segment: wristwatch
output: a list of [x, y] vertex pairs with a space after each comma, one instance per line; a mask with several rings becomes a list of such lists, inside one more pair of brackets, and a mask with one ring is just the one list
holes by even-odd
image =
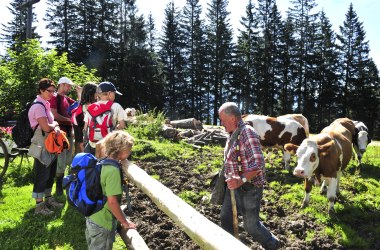
[[247, 178], [243, 175], [241, 177], [242, 182], [245, 183], [247, 182]]

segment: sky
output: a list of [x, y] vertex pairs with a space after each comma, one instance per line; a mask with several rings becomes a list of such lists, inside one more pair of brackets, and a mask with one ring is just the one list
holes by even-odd
[[[323, 9], [332, 24], [334, 29], [338, 34], [339, 26], [342, 26], [349, 8], [350, 3], [353, 2], [354, 10], [363, 26], [366, 33], [366, 41], [369, 41], [370, 55], [376, 63], [378, 68], [380, 68], [380, 33], [377, 25], [380, 23], [380, 16], [378, 12], [380, 8], [380, 0], [316, 0], [317, 7], [313, 9], [317, 12]], [[147, 17], [151, 12], [156, 24], [156, 28], [159, 32], [164, 19], [164, 9], [171, 0], [136, 0], [139, 12]], [[230, 22], [234, 30], [234, 35], [236, 36], [240, 27], [240, 19], [245, 14], [245, 10], [248, 0], [229, 0], [228, 11], [230, 11]], [[49, 38], [43, 19], [47, 5], [47, 0], [41, 0], [34, 5], [34, 13], [37, 14], [37, 21], [33, 23], [33, 26], [37, 26], [36, 30], [38, 34], [42, 36], [42, 45], [47, 47], [46, 42]], [[1, 13], [0, 26], [10, 21], [12, 17], [10, 11], [6, 8], [12, 0], [0, 0], [0, 9]], [[284, 19], [286, 16], [286, 12], [291, 4], [289, 0], [277, 0], [277, 5]], [[173, 0], [176, 7], [182, 9], [187, 0]], [[203, 16], [207, 11], [207, 4], [212, 0], [201, 0], [199, 1], [203, 8]], [[5, 54], [5, 44], [0, 42], [0, 54]], [[253, 2], [257, 5], [257, 1]]]

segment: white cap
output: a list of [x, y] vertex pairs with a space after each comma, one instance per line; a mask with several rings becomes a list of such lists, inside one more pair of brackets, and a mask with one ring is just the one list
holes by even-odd
[[69, 78], [65, 77], [61, 77], [58, 82], [58, 84], [66, 83], [70, 85], [74, 85], [74, 84]]

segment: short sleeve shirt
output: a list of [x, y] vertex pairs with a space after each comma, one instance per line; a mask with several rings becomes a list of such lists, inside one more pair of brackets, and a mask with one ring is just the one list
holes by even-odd
[[[75, 102], [73, 99], [65, 95], [61, 95], [55, 94], [49, 101], [52, 109], [56, 109], [59, 114], [65, 117], [70, 117], [67, 111], [68, 107], [73, 103]], [[62, 130], [63, 130], [69, 135], [71, 134], [72, 124], [71, 122], [63, 121], [57, 121], [60, 126]], [[58, 103], [58, 99], [60, 100]]]
[[[68, 114], [67, 110], [70, 105], [75, 102], [73, 99], [65, 95], [65, 96], [60, 95], [60, 103], [58, 103], [58, 94], [55, 94], [49, 101], [52, 109], [56, 109], [60, 115], [61, 115], [65, 117], [70, 117]], [[59, 104], [59, 108], [58, 106]]]
[[29, 121], [32, 128], [33, 130], [38, 124], [38, 119], [42, 117], [47, 117], [48, 121], [48, 123], [52, 123], [54, 119], [52, 112], [51, 113], [50, 103], [42, 98], [41, 96], [37, 95], [36, 99], [34, 100], [44, 104], [44, 106], [43, 106], [39, 104], [35, 104], [30, 107], [28, 114]]
[[[121, 184], [121, 180], [120, 169], [114, 166], [110, 165], [103, 165], [101, 172], [101, 185], [103, 192], [104, 196], [117, 196], [119, 203], [121, 202], [122, 188]], [[99, 211], [89, 217], [92, 221], [110, 231], [116, 229], [117, 221], [113, 215], [107, 202], [104, 207]]]

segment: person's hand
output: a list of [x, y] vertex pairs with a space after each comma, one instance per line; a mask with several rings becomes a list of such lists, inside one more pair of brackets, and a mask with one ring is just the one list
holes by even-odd
[[54, 129], [55, 135], [55, 137], [58, 137], [60, 135], [61, 131], [59, 127], [60, 126], [56, 126]]
[[243, 182], [240, 177], [228, 177], [230, 178], [226, 179], [227, 187], [231, 190], [236, 189], [242, 185], [243, 185]]
[[82, 86], [76, 85], [76, 90], [78, 99], [80, 100], [81, 98], [82, 89], [84, 88], [80, 87]]
[[126, 230], [127, 231], [129, 229], [136, 229], [136, 224], [135, 224], [132, 222], [126, 222], [121, 224], [122, 228]]

